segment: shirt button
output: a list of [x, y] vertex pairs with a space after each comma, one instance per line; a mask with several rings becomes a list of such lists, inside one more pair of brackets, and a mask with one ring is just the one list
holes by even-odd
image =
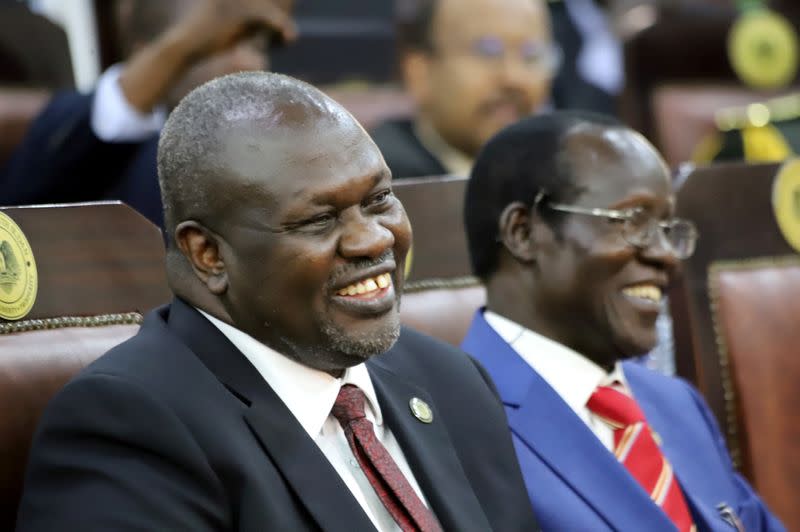
[[357, 468], [359, 467], [359, 465], [356, 460], [352, 459], [350, 459], [349, 462], [352, 467]]

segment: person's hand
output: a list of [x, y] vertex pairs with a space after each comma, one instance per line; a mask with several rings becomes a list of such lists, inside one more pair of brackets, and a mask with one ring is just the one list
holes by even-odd
[[186, 51], [195, 58], [206, 57], [227, 49], [254, 32], [265, 31], [279, 35], [285, 41], [292, 41], [296, 36], [296, 28], [290, 16], [293, 0], [202, 0], [172, 28], [173, 36], [180, 40]]
[[148, 112], [160, 103], [172, 98], [170, 94], [188, 84], [188, 90], [204, 80], [184, 80], [186, 73], [206, 61], [211, 62], [214, 57], [231, 50], [253, 35], [270, 33], [279, 36], [285, 41], [294, 40], [297, 32], [290, 13], [294, 0], [197, 0], [176, 22], [153, 41], [134, 54], [126, 63], [120, 78], [120, 85], [127, 100], [131, 105], [142, 112]]

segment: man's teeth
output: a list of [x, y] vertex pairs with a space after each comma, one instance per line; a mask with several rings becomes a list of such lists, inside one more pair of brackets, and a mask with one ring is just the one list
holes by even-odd
[[623, 293], [630, 296], [653, 301], [660, 302], [662, 297], [662, 291], [658, 286], [648, 284], [644, 285], [639, 285], [623, 288]]
[[337, 291], [337, 294], [341, 296], [352, 296], [365, 294], [389, 287], [392, 283], [391, 277], [391, 273], [385, 273], [371, 278], [365, 279], [356, 283], [352, 284]]

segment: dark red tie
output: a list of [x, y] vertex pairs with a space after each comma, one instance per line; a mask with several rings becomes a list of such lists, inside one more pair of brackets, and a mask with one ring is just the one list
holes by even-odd
[[646, 421], [645, 416], [633, 397], [618, 386], [599, 386], [588, 401], [587, 407], [614, 428], [615, 456], [619, 460], [681, 532], [695, 531], [696, 529], [683, 494], [669, 463], [662, 453]]
[[341, 388], [331, 413], [340, 422], [353, 453], [365, 475], [388, 512], [404, 532], [433, 532], [442, 530], [434, 515], [421, 501], [389, 453], [375, 435], [373, 425], [364, 415], [365, 395], [360, 389], [352, 385], [346, 385]]

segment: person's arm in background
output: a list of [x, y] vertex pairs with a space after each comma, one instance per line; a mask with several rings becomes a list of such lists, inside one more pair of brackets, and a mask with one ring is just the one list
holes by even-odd
[[[205, 63], [211, 65], [211, 75], [226, 72], [214, 72], [212, 57], [222, 53], [236, 54], [241, 43], [253, 35], [270, 31], [289, 41], [295, 37], [295, 29], [289, 14], [292, 2], [287, 0], [203, 0], [154, 40], [139, 47], [127, 61], [105, 73], [94, 93], [87, 95], [71, 92], [57, 94], [33, 123], [23, 142], [0, 173], [0, 205], [97, 200], [124, 171], [142, 141], [152, 137], [163, 124], [170, 99], [193, 88], [192, 72]], [[198, 83], [206, 80], [198, 77]]]

